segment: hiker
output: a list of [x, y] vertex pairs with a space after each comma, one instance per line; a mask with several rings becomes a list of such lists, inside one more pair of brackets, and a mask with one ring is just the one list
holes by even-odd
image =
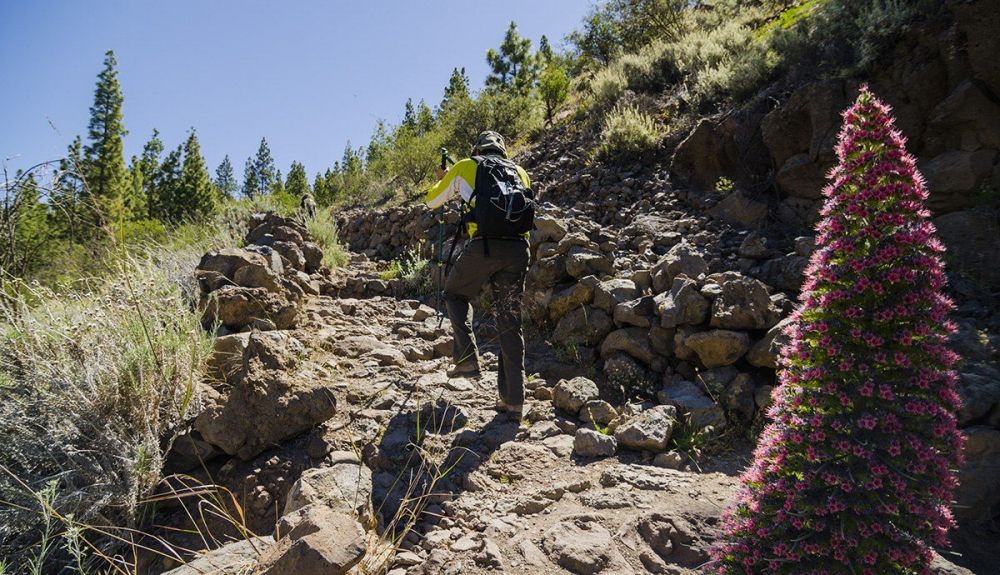
[[[439, 182], [428, 191], [425, 201], [432, 208], [440, 207], [453, 198], [460, 198], [462, 217], [458, 232], [465, 226], [469, 238], [457, 259], [452, 263], [449, 255], [443, 294], [446, 308], [454, 330], [453, 368], [449, 372], [449, 377], [477, 377], [480, 373], [478, 350], [473, 334], [471, 300], [478, 297], [484, 284], [491, 283], [500, 344], [497, 409], [519, 416], [523, 408], [524, 392], [524, 345], [521, 322], [521, 301], [529, 258], [527, 232], [533, 227], [534, 203], [528, 173], [507, 158], [505, 143], [501, 135], [487, 130], [478, 136], [470, 157], [457, 162], [449, 169], [438, 168]], [[459, 238], [457, 233], [451, 248], [452, 254]]]
[[317, 204], [311, 192], [306, 192], [300, 201], [300, 208], [307, 219], [312, 220], [316, 218], [316, 210]]

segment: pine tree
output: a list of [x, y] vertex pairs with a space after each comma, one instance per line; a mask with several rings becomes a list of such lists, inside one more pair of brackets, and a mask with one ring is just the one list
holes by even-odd
[[285, 192], [282, 176], [280, 169], [275, 172], [276, 174], [274, 180], [270, 189], [270, 193], [275, 194], [281, 194]]
[[260, 185], [260, 181], [256, 169], [256, 165], [253, 158], [248, 158], [245, 164], [242, 191], [243, 195], [248, 198], [252, 198], [260, 194], [261, 190]]
[[492, 71], [486, 80], [487, 86], [503, 90], [513, 89], [522, 94], [527, 94], [534, 85], [538, 74], [538, 67], [534, 57], [531, 52], [531, 40], [520, 36], [515, 22], [511, 22], [499, 50], [489, 49], [486, 57]]
[[367, 162], [369, 166], [378, 162], [387, 154], [391, 147], [391, 143], [388, 128], [383, 120], [378, 120], [376, 127], [369, 142], [366, 153]]
[[285, 185], [285, 191], [294, 196], [300, 198], [311, 192], [307, 174], [304, 165], [298, 162], [292, 162], [289, 171]]
[[155, 187], [156, 176], [160, 167], [160, 156], [164, 149], [163, 143], [159, 138], [159, 134], [158, 130], [154, 129], [151, 138], [144, 145], [139, 167], [143, 176], [142, 188], [146, 203], [145, 211], [141, 217], [152, 217], [149, 211], [149, 199], [157, 194]]
[[177, 200], [182, 178], [182, 162], [183, 150], [180, 145], [175, 149], [169, 152], [165, 157], [153, 177], [152, 189], [154, 193], [148, 197], [150, 218], [168, 222], [180, 221], [180, 206]]
[[416, 118], [416, 135], [421, 136], [425, 135], [433, 129], [435, 121], [433, 112], [423, 99], [418, 103]]
[[184, 145], [184, 156], [180, 182], [174, 201], [175, 205], [171, 211], [174, 215], [173, 221], [180, 221], [184, 219], [202, 220], [213, 213], [215, 209], [215, 191], [200, 150], [200, 144], [197, 138], [196, 131], [192, 128]]
[[146, 219], [148, 212], [146, 191], [144, 182], [145, 178], [142, 166], [142, 159], [136, 156], [132, 156], [129, 168], [129, 174], [130, 188], [126, 197], [126, 207], [130, 215], [135, 219]]
[[466, 74], [464, 66], [461, 68], [454, 68], [450, 78], [448, 86], [444, 89], [444, 95], [440, 107], [441, 110], [446, 112], [450, 110], [458, 103], [469, 98], [469, 80]]
[[128, 174], [124, 157], [123, 138], [127, 133], [124, 127], [122, 109], [123, 97], [117, 77], [116, 60], [112, 50], [105, 53], [104, 68], [99, 75], [88, 127], [89, 144], [85, 148], [84, 174], [97, 210], [99, 222], [116, 221], [128, 217], [125, 197], [129, 191]]
[[254, 160], [254, 171], [258, 180], [258, 189], [262, 192], [267, 192], [271, 191], [274, 184], [276, 173], [276, 167], [268, 145], [265, 138], [262, 138], [257, 154]]
[[317, 171], [314, 181], [312, 189], [315, 197], [318, 203], [324, 204], [328, 203], [330, 199], [330, 195], [328, 190], [326, 177]]
[[554, 53], [550, 43], [546, 35], [542, 35], [539, 42], [539, 47], [537, 52], [540, 64], [545, 65], [553, 59]]
[[714, 573], [905, 575], [930, 573], [931, 545], [943, 545], [953, 521], [948, 506], [957, 482], [952, 470], [959, 464], [962, 440], [954, 415], [961, 402], [955, 390], [957, 357], [946, 345], [955, 325], [946, 318], [953, 304], [941, 291], [946, 283], [941, 254], [944, 250], [928, 218], [926, 187], [886, 106], [863, 87], [856, 103], [846, 112], [837, 150], [839, 165], [831, 172], [813, 254], [800, 297], [801, 305], [787, 331], [792, 341], [780, 353], [780, 380], [769, 415], [774, 419], [762, 433], [752, 467], [744, 473], [737, 504], [725, 514], [723, 541], [714, 552]]
[[221, 197], [228, 199], [233, 199], [238, 188], [233, 167], [227, 154], [215, 171], [216, 176], [214, 183]]
[[402, 127], [413, 132], [415, 132], [417, 128], [417, 120], [415, 108], [412, 101], [412, 98], [408, 98], [406, 104], [405, 103], [404, 116], [402, 122]]

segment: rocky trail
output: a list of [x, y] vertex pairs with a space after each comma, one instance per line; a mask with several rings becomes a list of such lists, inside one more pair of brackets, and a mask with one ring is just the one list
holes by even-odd
[[[697, 386], [680, 374], [689, 368], [660, 366], [647, 341], [659, 327], [627, 327], [601, 334], [605, 373], [595, 372], [593, 360], [567, 355], [558, 342], [594, 330], [594, 318], [563, 327], [562, 337], [528, 337], [526, 406], [521, 421], [495, 411], [496, 333], [488, 309], [482, 310], [476, 325], [484, 371], [481, 377], [448, 379], [446, 373], [452, 346], [450, 323], [422, 301], [389, 295], [401, 286], [378, 278], [377, 265], [356, 254], [350, 266], [332, 272], [322, 267], [305, 230], [294, 221], [263, 214], [252, 222], [246, 247], [206, 253], [197, 272], [208, 320], [221, 323], [203, 395], [206, 406], [168, 454], [162, 511], [156, 533], [174, 549], [173, 558], [148, 557], [147, 571], [186, 575], [206, 573], [388, 573], [395, 575], [443, 573], [695, 573], [707, 560], [722, 509], [731, 501], [752, 446], [750, 419], [741, 419], [739, 402], [705, 395], [710, 384], [740, 399], [750, 416], [766, 402], [769, 388], [734, 367], [714, 337], [688, 357], [705, 365]], [[628, 326], [647, 314], [662, 313], [681, 322], [704, 322], [708, 300], [696, 294], [754, 288], [743, 276], [699, 274], [697, 282], [682, 275], [668, 292], [672, 302], [659, 311], [613, 315]], [[615, 357], [641, 358], [665, 372], [660, 392], [626, 391], [607, 369]], [[619, 306], [644, 297], [611, 279], [594, 284], [587, 297], [566, 306]], [[717, 316], [750, 318], [765, 304], [766, 325], [778, 321], [779, 309], [765, 291], [762, 302], [721, 308]], [[938, 573], [973, 573], [941, 560]], [[698, 258], [673, 258], [675, 275]], [[593, 284], [585, 276], [571, 290]]]
[[[381, 297], [361, 299], [318, 296], [304, 302], [301, 324], [294, 329], [227, 336], [247, 345], [214, 362], [217, 369], [232, 372], [251, 356], [261, 357], [298, 388], [298, 396], [321, 401], [306, 390], [317, 381], [337, 406], [332, 418], [274, 451], [243, 461], [233, 458], [217, 469], [214, 480], [233, 489], [245, 503], [251, 530], [266, 533], [276, 514], [321, 501], [343, 508], [345, 501], [365, 501], [352, 506], [362, 523], [373, 522], [384, 536], [370, 535], [368, 558], [361, 564], [375, 573], [497, 573], [525, 569], [533, 573], [691, 573], [707, 559], [707, 547], [719, 514], [734, 489], [736, 464], [717, 461], [718, 472], [696, 472], [682, 456], [654, 457], [654, 453], [624, 449], [601, 452], [597, 443], [614, 440], [577, 417], [583, 403], [599, 398], [597, 386], [589, 380], [531, 377], [523, 422], [494, 410], [496, 359], [487, 321], [480, 325], [485, 370], [479, 379], [447, 379], [450, 326], [445, 318], [440, 328], [434, 310], [416, 301]], [[550, 351], [535, 346], [529, 350], [528, 367], [540, 366], [543, 374], [570, 376], [581, 367], [552, 360]], [[633, 430], [633, 442], [664, 443], [672, 421], [665, 418]], [[207, 432], [213, 443], [227, 443], [219, 437], [233, 429]], [[239, 558], [238, 554], [216, 556], [219, 567]], [[173, 573], [198, 573], [199, 566], [192, 563]], [[398, 553], [380, 552], [380, 545], [398, 547]], [[331, 486], [339, 486], [339, 498], [330, 494]], [[295, 427], [302, 421], [285, 421], [283, 425]], [[302, 475], [290, 488], [291, 477]]]

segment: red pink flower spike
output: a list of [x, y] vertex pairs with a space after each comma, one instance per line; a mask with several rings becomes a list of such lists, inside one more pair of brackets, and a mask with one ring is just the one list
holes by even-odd
[[941, 291], [945, 284], [941, 246], [925, 206], [927, 189], [886, 105], [863, 86], [855, 104], [846, 111], [837, 149], [839, 165], [831, 171], [813, 254], [789, 335], [792, 341], [781, 352], [779, 382], [751, 467], [743, 474], [737, 502], [724, 514], [723, 535], [706, 570], [717, 575], [930, 575], [931, 545], [943, 545], [953, 521], [948, 505], [957, 482], [953, 471], [959, 464], [963, 440], [954, 415], [959, 406], [952, 367], [958, 358], [946, 345], [954, 325], [946, 319], [954, 304]]

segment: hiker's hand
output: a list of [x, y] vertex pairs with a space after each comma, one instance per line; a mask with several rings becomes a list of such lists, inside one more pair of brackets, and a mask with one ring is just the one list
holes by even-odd
[[440, 166], [436, 166], [436, 176], [439, 180], [443, 178], [446, 175], [447, 171]]

